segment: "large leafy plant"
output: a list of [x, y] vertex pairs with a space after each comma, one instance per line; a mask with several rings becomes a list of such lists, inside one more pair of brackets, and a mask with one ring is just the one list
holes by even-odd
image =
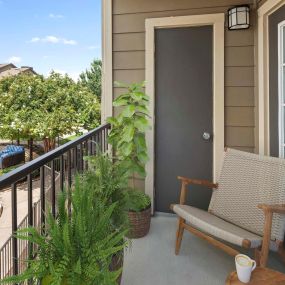
[[105, 285], [114, 285], [122, 270], [114, 271], [110, 270], [111, 261], [114, 255], [122, 251], [125, 245], [124, 238], [126, 232], [117, 227], [115, 231], [111, 224], [110, 220], [116, 207], [116, 202], [107, 207], [100, 199], [97, 199], [92, 188], [86, 187], [86, 183], [81, 179], [77, 177], [74, 189], [71, 198], [71, 211], [68, 210], [67, 204], [67, 195], [65, 192], [59, 197], [58, 208], [58, 217], [54, 218], [50, 213], [47, 217], [47, 223], [45, 228], [46, 234], [44, 235], [39, 234], [36, 228], [30, 228], [22, 230], [17, 233], [17, 238], [27, 240], [35, 244], [33, 255], [36, 258], [28, 261], [27, 271], [18, 276], [10, 277], [4, 280], [0, 281], [0, 284], [15, 283], [19, 283], [28, 280], [32, 280], [32, 284], [37, 284], [40, 279], [43, 285], [92, 285], [96, 284]]
[[115, 117], [109, 118], [108, 121], [112, 127], [109, 136], [109, 142], [113, 147], [116, 157], [120, 163], [121, 167], [128, 171], [130, 176], [134, 178], [135, 174], [141, 177], [145, 177], [146, 174], [145, 169], [145, 165], [148, 159], [145, 135], [146, 132], [149, 128], [149, 119], [148, 121], [149, 113], [148, 108], [149, 98], [144, 91], [144, 83], [127, 85], [120, 83], [116, 83], [118, 87], [122, 87], [128, 90], [113, 101], [113, 106], [120, 109], [122, 111]]

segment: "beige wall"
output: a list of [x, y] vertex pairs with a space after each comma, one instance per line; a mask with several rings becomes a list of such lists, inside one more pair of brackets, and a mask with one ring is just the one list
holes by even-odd
[[[115, 81], [123, 81], [127, 82], [140, 81], [144, 81], [145, 67], [145, 19], [158, 17], [188, 15], [216, 13], [226, 12], [230, 6], [244, 4], [253, 4], [251, 0], [168, 0], [113, 0], [113, 72]], [[247, 151], [255, 151], [255, 102], [254, 98], [255, 82], [254, 72], [255, 68], [254, 52], [255, 54], [254, 41], [255, 12], [251, 12], [251, 24], [254, 24], [249, 30], [233, 31], [229, 31], [225, 28], [225, 145]], [[119, 94], [121, 90], [114, 87], [114, 95]]]

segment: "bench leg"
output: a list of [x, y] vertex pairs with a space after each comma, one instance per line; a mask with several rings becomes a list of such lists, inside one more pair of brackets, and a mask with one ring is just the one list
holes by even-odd
[[184, 231], [184, 228], [182, 224], [185, 222], [185, 219], [179, 218], [178, 221], [178, 227], [176, 235], [176, 239], [175, 254], [177, 255], [179, 254], [180, 246], [181, 248], [181, 243]]
[[268, 259], [270, 242], [271, 238], [271, 232], [273, 213], [270, 211], [266, 211], [265, 213], [264, 234], [261, 248], [260, 261], [260, 267], [266, 267]]
[[255, 248], [254, 251], [254, 258], [256, 262], [256, 266], [260, 266], [261, 252], [261, 247], [257, 248]]

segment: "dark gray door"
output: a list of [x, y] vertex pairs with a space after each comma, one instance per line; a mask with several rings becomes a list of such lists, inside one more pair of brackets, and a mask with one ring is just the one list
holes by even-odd
[[279, 8], [279, 9], [269, 16], [269, 88], [270, 120], [270, 155], [277, 157], [279, 156], [279, 127], [278, 123], [279, 109], [279, 105], [278, 74], [278, 24], [285, 20], [285, 5]]
[[[193, 27], [156, 30], [155, 39], [155, 107], [155, 191], [156, 211], [168, 212], [170, 204], [179, 202], [180, 184], [177, 179], [177, 175], [193, 178], [212, 180], [212, 171], [213, 143], [212, 132], [213, 98], [212, 78], [213, 62], [213, 30], [211, 25], [201, 27]], [[189, 204], [202, 208], [207, 209], [211, 195], [211, 190], [196, 186], [189, 191]], [[209, 133], [212, 137], [208, 140], [203, 137], [203, 133]]]

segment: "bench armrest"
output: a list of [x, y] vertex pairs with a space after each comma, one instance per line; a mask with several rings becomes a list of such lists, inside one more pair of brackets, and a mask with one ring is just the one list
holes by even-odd
[[272, 226], [273, 214], [276, 213], [281, 214], [285, 214], [285, 205], [283, 204], [276, 205], [264, 204], [260, 204], [259, 203], [258, 208], [263, 210], [265, 216], [264, 227], [264, 231], [262, 245], [261, 250], [259, 254], [260, 263], [261, 267], [265, 267], [267, 263], [271, 237]]
[[265, 212], [269, 212], [281, 214], [285, 214], [285, 204], [277, 204], [273, 205], [267, 204], [259, 204], [258, 207], [259, 208], [263, 210]]
[[181, 183], [185, 183], [185, 185], [189, 185], [190, 184], [206, 186], [210, 188], [218, 188], [218, 184], [213, 183], [207, 180], [192, 179], [184, 177], [178, 176], [177, 178], [183, 182]]
[[211, 188], [218, 188], [218, 184], [215, 184], [209, 181], [205, 180], [191, 179], [184, 177], [178, 176], [178, 179], [181, 180], [182, 184], [180, 198], [180, 204], [185, 204], [186, 200], [186, 190], [187, 190], [186, 186], [190, 184], [195, 185], [200, 185], [205, 186]]

